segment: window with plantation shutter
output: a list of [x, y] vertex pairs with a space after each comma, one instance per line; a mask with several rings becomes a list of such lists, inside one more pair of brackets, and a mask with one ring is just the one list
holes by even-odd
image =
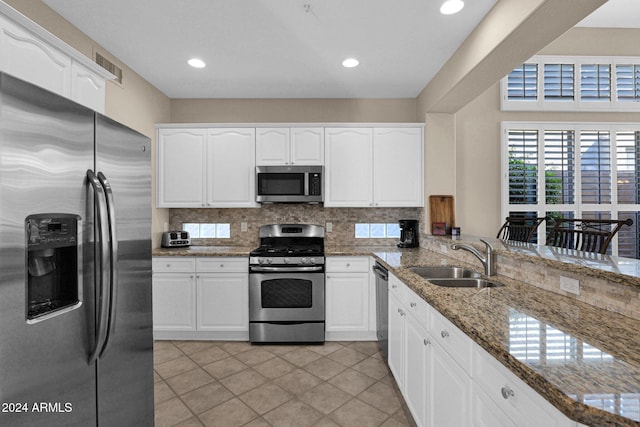
[[570, 204], [574, 203], [575, 182], [575, 169], [574, 165], [575, 157], [575, 142], [574, 144], [575, 135], [573, 131], [557, 130], [549, 130], [544, 132], [545, 195], [547, 204]]
[[534, 204], [537, 202], [538, 150], [538, 135], [537, 131], [518, 130], [511, 130], [509, 133], [508, 154], [509, 164], [509, 204]]
[[513, 70], [508, 76], [508, 98], [511, 100], [537, 100], [537, 92], [538, 68], [537, 64], [525, 63]]
[[616, 65], [616, 75], [617, 99], [621, 102], [640, 102], [640, 64], [629, 64], [625, 65]]
[[580, 67], [580, 97], [582, 101], [610, 101], [611, 97], [611, 64], [582, 64]]
[[501, 80], [501, 110], [506, 111], [640, 111], [640, 57], [557, 56], [553, 55], [536, 55], [514, 69]]
[[581, 152], [580, 159], [582, 196], [581, 201], [585, 204], [604, 204], [611, 203], [611, 166], [610, 143], [610, 133], [607, 131], [582, 131], [580, 137], [580, 148]]
[[[640, 259], [640, 123], [573, 123], [551, 122], [502, 122], [502, 179], [501, 188], [502, 200], [501, 219], [510, 216], [529, 218], [543, 217], [564, 218], [633, 220], [633, 226], [623, 226], [609, 246], [609, 254], [625, 257]], [[535, 241], [543, 244], [546, 240], [546, 234], [553, 221], [538, 226]]]
[[544, 81], [543, 83], [544, 99], [556, 101], [557, 100], [574, 100], [574, 64], [544, 64]]

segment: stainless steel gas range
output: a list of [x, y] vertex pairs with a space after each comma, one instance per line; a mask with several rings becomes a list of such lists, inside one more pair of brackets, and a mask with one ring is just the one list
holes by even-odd
[[260, 246], [250, 253], [249, 272], [249, 338], [251, 342], [323, 342], [325, 335], [325, 283], [324, 230], [323, 226], [304, 224], [278, 224], [259, 227]]

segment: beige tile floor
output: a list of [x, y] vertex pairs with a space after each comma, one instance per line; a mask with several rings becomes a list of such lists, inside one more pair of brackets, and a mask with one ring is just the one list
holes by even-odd
[[219, 341], [156, 341], [154, 347], [155, 387], [155, 422], [157, 427], [180, 426], [249, 426], [253, 427], [270, 426], [350, 426], [408, 426], [414, 423], [407, 418], [403, 409], [405, 405], [386, 364], [382, 360], [375, 342], [328, 342], [317, 345], [253, 345], [247, 342]]

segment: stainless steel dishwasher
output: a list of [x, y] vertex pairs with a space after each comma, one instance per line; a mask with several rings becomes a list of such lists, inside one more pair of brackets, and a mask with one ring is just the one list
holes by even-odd
[[376, 276], [377, 326], [377, 331], [378, 345], [386, 362], [388, 355], [388, 270], [379, 263], [377, 261], [373, 267], [373, 271]]

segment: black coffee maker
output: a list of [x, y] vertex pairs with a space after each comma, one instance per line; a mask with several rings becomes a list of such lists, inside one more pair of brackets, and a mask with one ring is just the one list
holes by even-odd
[[400, 242], [396, 245], [401, 248], [410, 248], [419, 246], [418, 238], [419, 230], [419, 224], [418, 220], [399, 220], [400, 234]]

